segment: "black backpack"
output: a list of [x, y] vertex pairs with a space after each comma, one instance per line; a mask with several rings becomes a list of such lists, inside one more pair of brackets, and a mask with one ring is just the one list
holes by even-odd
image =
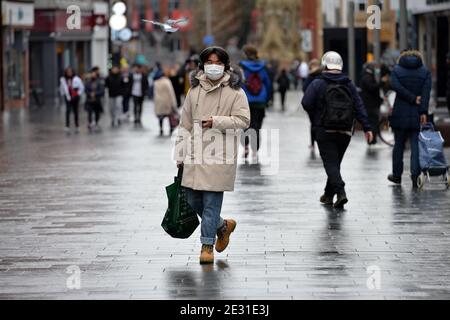
[[352, 131], [355, 119], [355, 103], [349, 85], [332, 82], [324, 79], [327, 83], [326, 91], [322, 101], [324, 109], [322, 117], [322, 125], [325, 129], [329, 130]]

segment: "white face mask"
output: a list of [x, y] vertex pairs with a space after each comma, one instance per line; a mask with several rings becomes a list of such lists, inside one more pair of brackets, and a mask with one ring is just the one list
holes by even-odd
[[211, 65], [205, 65], [204, 68], [206, 76], [211, 80], [215, 81], [220, 79], [223, 76], [225, 68], [224, 66], [213, 64], [209, 64]]

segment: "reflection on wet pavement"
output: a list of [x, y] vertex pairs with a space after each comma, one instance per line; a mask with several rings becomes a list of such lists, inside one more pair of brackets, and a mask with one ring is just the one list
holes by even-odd
[[[448, 192], [440, 189], [412, 192], [406, 175], [402, 187], [390, 186], [386, 179], [391, 167], [391, 149], [383, 147], [368, 151], [360, 133], [354, 138], [343, 164], [343, 173], [350, 202], [343, 212], [323, 207], [318, 200], [323, 191], [325, 177], [319, 155], [308, 150], [309, 128], [304, 112], [295, 112], [298, 97], [291, 92], [291, 112], [287, 115], [269, 111], [264, 127], [280, 129], [280, 165], [278, 174], [265, 176], [265, 166], [239, 165], [236, 193], [226, 194], [222, 216], [236, 218], [238, 225], [228, 251], [216, 255], [216, 264], [206, 267], [197, 264], [200, 251], [199, 230], [189, 240], [173, 240], [159, 227], [167, 205], [164, 187], [172, 182], [176, 170], [171, 158], [172, 140], [158, 138], [157, 123], [150, 104], [146, 106], [143, 129], [135, 129], [130, 122], [115, 130], [104, 126], [101, 133], [90, 135], [84, 127], [78, 135], [67, 135], [62, 131], [63, 110], [34, 111], [31, 115], [25, 113], [4, 115], [0, 123], [0, 298], [79, 299], [370, 299], [422, 298], [450, 299], [450, 198]], [[78, 266], [81, 271], [81, 288], [73, 291], [67, 287], [68, 266]], [[368, 268], [373, 266], [381, 269], [380, 290], [370, 290], [367, 285]]]

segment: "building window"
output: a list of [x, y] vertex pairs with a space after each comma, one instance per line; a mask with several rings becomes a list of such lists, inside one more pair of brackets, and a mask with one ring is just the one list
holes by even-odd
[[366, 10], [366, 4], [364, 3], [359, 3], [358, 8], [359, 11], [365, 12]]
[[153, 12], [154, 16], [154, 20], [159, 21], [160, 19], [160, 9], [159, 0], [151, 0], [151, 8]]
[[181, 49], [181, 40], [179, 39], [172, 39], [170, 43], [170, 51], [172, 52], [176, 51], [180, 51]]
[[169, 0], [169, 12], [172, 12], [174, 10], [179, 9], [180, 5], [180, 0]]

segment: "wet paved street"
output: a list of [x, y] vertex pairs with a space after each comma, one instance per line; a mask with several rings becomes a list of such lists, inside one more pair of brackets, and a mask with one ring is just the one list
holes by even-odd
[[[226, 194], [222, 216], [237, 219], [238, 225], [227, 252], [216, 255], [216, 265], [208, 267], [199, 266], [199, 228], [189, 240], [175, 240], [166, 235], [160, 225], [167, 204], [164, 187], [172, 182], [176, 171], [171, 159], [172, 140], [158, 137], [157, 123], [150, 104], [146, 105], [144, 129], [134, 129], [130, 123], [115, 131], [106, 126], [110, 122], [104, 119], [102, 133], [89, 135], [84, 127], [79, 135], [66, 136], [62, 129], [63, 113], [59, 111], [4, 115], [0, 125], [0, 298], [5, 299], [339, 299], [450, 299], [450, 193], [439, 187], [414, 193], [405, 174], [403, 187], [392, 187], [385, 178], [390, 171], [391, 149], [382, 147], [368, 151], [360, 133], [354, 138], [344, 161], [343, 172], [350, 201], [344, 212], [334, 212], [320, 205], [318, 201], [323, 189], [325, 176], [319, 159], [311, 155], [308, 146], [309, 137], [307, 116], [301, 111], [297, 111], [297, 95], [291, 92], [289, 113], [270, 112], [264, 128], [280, 128], [279, 174], [270, 175], [267, 166], [240, 165], [235, 193]], [[81, 271], [80, 289], [69, 289], [74, 275], [67, 273], [73, 265]], [[368, 271], [380, 271], [371, 291]]]

